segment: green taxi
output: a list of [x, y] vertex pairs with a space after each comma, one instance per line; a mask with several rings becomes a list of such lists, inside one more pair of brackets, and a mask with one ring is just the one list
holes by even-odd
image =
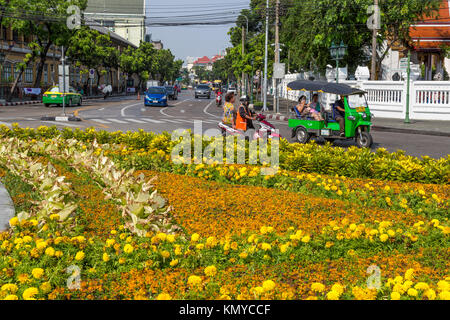
[[43, 94], [43, 104], [47, 107], [54, 105], [62, 105], [64, 98], [65, 105], [70, 107], [75, 105], [82, 106], [82, 95], [75, 90], [75, 89], [70, 86], [68, 92], [64, 93], [60, 91], [58, 86], [53, 86]]

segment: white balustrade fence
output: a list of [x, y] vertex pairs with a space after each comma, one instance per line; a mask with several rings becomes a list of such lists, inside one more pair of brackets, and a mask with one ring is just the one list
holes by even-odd
[[[410, 119], [425, 120], [446, 120], [450, 121], [450, 81], [410, 81], [409, 113]], [[359, 81], [355, 80], [351, 81], [340, 81], [353, 87], [357, 87], [367, 92], [367, 100], [372, 113], [377, 117], [404, 119], [406, 114], [407, 88], [406, 81]], [[292, 81], [299, 79], [300, 75], [294, 75], [290, 74], [280, 82], [278, 90], [280, 97], [290, 100], [295, 101], [306, 92], [287, 90], [287, 84]], [[331, 103], [337, 98], [333, 95], [327, 95], [326, 97], [322, 97], [321, 101], [325, 104], [327, 109]]]

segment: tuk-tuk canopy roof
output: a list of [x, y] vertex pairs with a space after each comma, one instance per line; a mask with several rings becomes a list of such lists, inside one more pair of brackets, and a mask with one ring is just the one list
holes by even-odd
[[311, 91], [329, 93], [334, 94], [338, 94], [344, 96], [352, 95], [357, 94], [362, 94], [367, 93], [360, 89], [354, 88], [349, 86], [345, 84], [340, 84], [323, 81], [297, 80], [295, 81], [291, 82], [287, 85], [289, 90]]

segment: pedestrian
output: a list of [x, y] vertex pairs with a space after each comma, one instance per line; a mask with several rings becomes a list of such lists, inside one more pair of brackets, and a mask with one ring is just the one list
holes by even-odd
[[225, 95], [225, 103], [223, 109], [223, 114], [222, 123], [226, 125], [230, 126], [234, 129], [235, 129], [235, 125], [236, 113], [234, 105], [235, 101], [235, 97], [234, 93], [231, 92]]
[[336, 113], [335, 116], [335, 120], [338, 121], [340, 129], [340, 136], [343, 137], [345, 136], [345, 108], [344, 97], [340, 95], [340, 99], [336, 101], [335, 105], [335, 109]]
[[252, 120], [256, 120], [256, 118], [252, 111], [249, 108], [249, 104], [250, 100], [249, 100], [248, 96], [244, 95], [240, 99], [241, 104], [238, 109], [236, 116], [236, 129], [240, 130], [246, 133], [246, 137], [252, 137], [255, 129]]

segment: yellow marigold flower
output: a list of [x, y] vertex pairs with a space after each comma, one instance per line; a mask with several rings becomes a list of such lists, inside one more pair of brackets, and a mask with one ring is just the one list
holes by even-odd
[[391, 300], [400, 300], [401, 296], [400, 293], [393, 291], [395, 292], [392, 292], [390, 296], [391, 296]]
[[18, 297], [16, 295], [10, 294], [11, 295], [7, 295], [3, 300], [18, 300]]
[[430, 300], [434, 300], [436, 298], [436, 294], [434, 290], [433, 289], [429, 289], [425, 291], [424, 296], [428, 298]]
[[198, 233], [194, 233], [193, 235], [192, 233], [191, 240], [192, 242], [196, 242], [200, 239], [200, 235]]
[[105, 252], [106, 253], [103, 253], [102, 259], [104, 262], [108, 262], [110, 259], [109, 255]]
[[48, 247], [47, 249], [46, 247], [45, 254], [49, 256], [53, 256], [55, 255], [55, 251], [53, 247]]
[[18, 288], [16, 284], [11, 284], [7, 283], [9, 284], [5, 284], [1, 287], [1, 291], [6, 291], [4, 292], [9, 291], [10, 293], [14, 293], [17, 292]]
[[166, 259], [170, 257], [170, 253], [166, 250], [165, 250], [161, 252], [161, 256]]
[[450, 300], [450, 291], [443, 291], [439, 293], [439, 298], [442, 300]]
[[24, 236], [23, 239], [24, 244], [25, 243], [29, 243], [33, 241], [31, 237], [29, 236]]
[[119, 264], [124, 264], [126, 260], [124, 259], [126, 258], [119, 258]]
[[417, 290], [413, 288], [409, 288], [407, 292], [408, 295], [413, 297], [417, 297], [418, 293], [418, 291]]
[[106, 242], [106, 246], [109, 247], [115, 244], [115, 239], [107, 239]]
[[164, 293], [160, 293], [156, 298], [156, 300], [172, 300], [172, 298], [170, 294]]
[[190, 276], [189, 276], [188, 280], [188, 284], [192, 286], [194, 286], [198, 285], [202, 283], [202, 279], [198, 276], [194, 275]]
[[30, 288], [25, 289], [22, 295], [25, 300], [34, 300], [34, 296], [38, 294], [39, 292], [39, 290], [38, 289], [34, 287], [30, 287]]
[[328, 242], [330, 241], [326, 242], [325, 247], [325, 248], [329, 248], [333, 246], [335, 244], [332, 242]]
[[44, 272], [45, 271], [41, 268], [35, 268], [32, 270], [32, 274], [34, 278], [39, 279], [43, 276]]
[[220, 300], [231, 300], [231, 297], [228, 295], [221, 295], [219, 299]]
[[261, 249], [265, 251], [271, 250], [271, 245], [267, 243], [262, 243], [261, 245]]
[[170, 266], [172, 267], [176, 266], [179, 262], [179, 260], [177, 259], [175, 259], [170, 262]]
[[437, 284], [439, 291], [449, 291], [450, 289], [450, 283], [444, 280], [442, 280], [437, 283]]
[[287, 251], [288, 247], [288, 246], [287, 244], [283, 244], [281, 245], [280, 246], [280, 251], [281, 253], [285, 253]]
[[338, 292], [331, 290], [333, 291], [328, 292], [326, 296], [327, 299], [330, 300], [339, 300], [340, 294]]
[[17, 225], [18, 225], [19, 221], [20, 220], [16, 217], [14, 217], [10, 219], [9, 222], [10, 226], [13, 227]]
[[164, 241], [166, 240], [167, 236], [165, 233], [158, 233], [157, 236], [159, 240]]
[[40, 250], [42, 250], [47, 247], [47, 242], [45, 241], [40, 241], [36, 243], [36, 248]]
[[211, 277], [215, 276], [217, 273], [217, 268], [213, 265], [206, 267], [204, 270], [205, 275]]
[[411, 280], [413, 278], [414, 274], [414, 269], [411, 268], [409, 269], [405, 272], [405, 274], [404, 278], [407, 280]]
[[169, 234], [168, 234], [166, 238], [166, 240], [170, 243], [176, 242], [175, 241], [175, 235]]
[[182, 254], [182, 250], [181, 247], [177, 246], [175, 249], [174, 253], [176, 254], [174, 255], [181, 255]]
[[248, 257], [248, 253], [247, 252], [243, 252], [239, 254], [239, 257], [243, 259], [247, 258]]
[[395, 236], [395, 231], [391, 229], [390, 228], [387, 232], [388, 236], [393, 237]]
[[253, 288], [249, 291], [252, 293], [259, 296], [260, 295], [264, 293], [264, 288], [259, 286]]
[[427, 283], [423, 282], [418, 282], [414, 287], [415, 289], [420, 290], [425, 290], [429, 289], [429, 285]]
[[270, 280], [265, 280], [267, 281], [264, 281], [262, 286], [264, 290], [264, 291], [269, 292], [267, 291], [272, 291], [275, 287], [276, 285], [274, 281]]
[[230, 246], [232, 250], [237, 250], [238, 246], [239, 245], [235, 242], [232, 242]]
[[386, 234], [382, 234], [380, 235], [380, 239], [382, 242], [386, 242], [388, 240], [389, 236]]
[[340, 295], [344, 292], [344, 288], [341, 284], [337, 283], [336, 283], [332, 286], [331, 290], [336, 292]]
[[50, 220], [53, 220], [51, 221], [55, 220], [59, 220], [60, 219], [60, 215], [58, 214], [51, 214], [50, 216]]
[[85, 255], [86, 254], [82, 251], [78, 251], [76, 255], [75, 256], [75, 260], [76, 260], [80, 261], [84, 259]]
[[325, 286], [321, 283], [316, 282], [311, 285], [311, 290], [315, 292], [319, 292], [321, 293], [325, 290]]
[[308, 243], [310, 240], [311, 239], [309, 235], [305, 235], [307, 236], [302, 237], [301, 241], [305, 243]]
[[55, 257], [60, 258], [62, 255], [63, 257], [63, 252], [61, 251], [56, 251], [55, 253]]
[[134, 249], [132, 245], [128, 244], [125, 244], [125, 245], [123, 249], [125, 253], [130, 254], [132, 253]]

